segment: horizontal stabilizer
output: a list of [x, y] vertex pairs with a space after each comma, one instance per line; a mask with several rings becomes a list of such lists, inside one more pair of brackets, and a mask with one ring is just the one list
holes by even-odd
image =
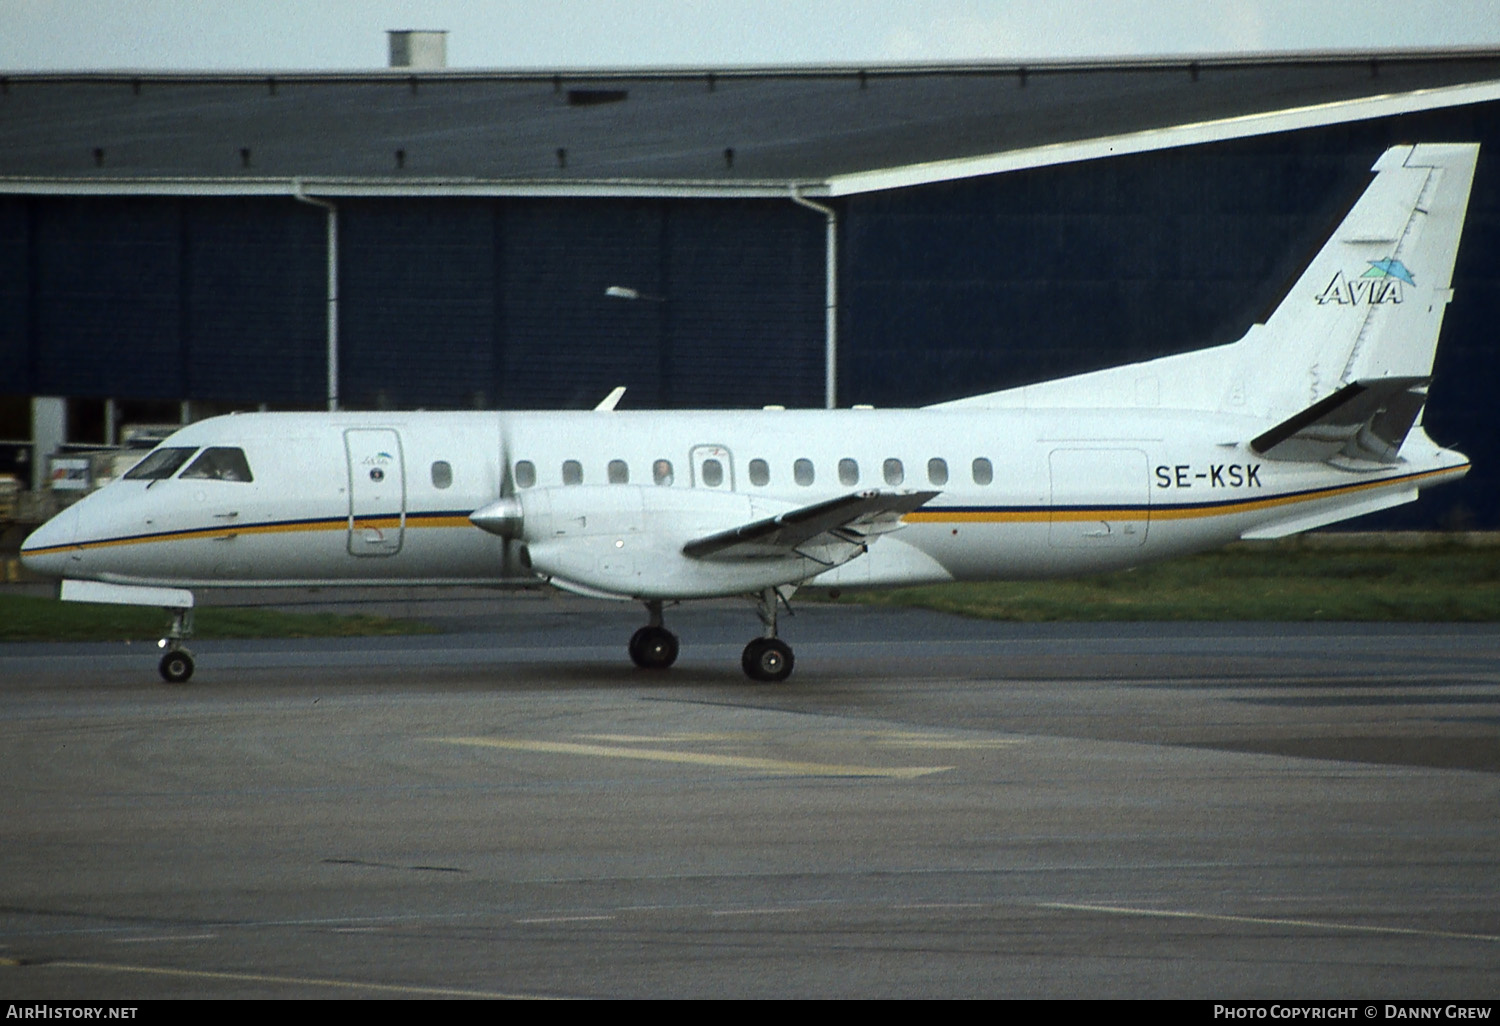
[[832, 544], [862, 548], [871, 536], [900, 527], [900, 517], [920, 507], [940, 493], [935, 491], [891, 492], [872, 490], [848, 495], [803, 507], [700, 538], [683, 546], [683, 554], [698, 559], [747, 559], [784, 557], [804, 547], [815, 547]]
[[1264, 524], [1240, 535], [1243, 540], [1272, 540], [1286, 537], [1416, 501], [1420, 491], [1414, 487], [1379, 493], [1309, 514]]
[[1391, 464], [1397, 461], [1397, 454], [1427, 399], [1428, 377], [1393, 377], [1359, 381], [1349, 384], [1255, 438], [1249, 445], [1256, 453], [1273, 460], [1324, 462], [1332, 460], [1352, 460], [1367, 463]]

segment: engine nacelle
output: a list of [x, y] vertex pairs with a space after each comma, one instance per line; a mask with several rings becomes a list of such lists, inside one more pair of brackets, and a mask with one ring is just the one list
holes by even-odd
[[658, 599], [709, 597], [732, 591], [757, 592], [764, 588], [804, 579], [827, 569], [827, 565], [796, 555], [750, 559], [708, 560], [690, 558], [681, 551], [687, 542], [795, 508], [792, 504], [765, 500], [731, 492], [629, 485], [579, 486], [528, 489], [475, 512], [470, 519], [488, 531], [525, 542], [533, 572], [561, 587], [625, 598]]

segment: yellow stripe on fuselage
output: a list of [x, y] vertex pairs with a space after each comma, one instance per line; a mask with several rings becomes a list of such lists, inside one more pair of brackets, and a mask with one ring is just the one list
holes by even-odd
[[[348, 517], [324, 520], [278, 522], [240, 526], [228, 525], [78, 542], [41, 548], [23, 549], [24, 554], [36, 555], [69, 551], [103, 549], [129, 545], [150, 544], [181, 540], [230, 539], [238, 536], [351, 530], [351, 523]], [[408, 528], [469, 528], [473, 526], [465, 515], [424, 515], [416, 514], [407, 516], [404, 526]], [[352, 529], [397, 529], [403, 526], [400, 517], [355, 518]]]
[[1196, 519], [1239, 514], [1328, 499], [1399, 484], [1409, 484], [1441, 476], [1466, 472], [1470, 464], [1372, 481], [1252, 499], [1191, 505], [1162, 505], [1073, 509], [1052, 509], [1044, 506], [1013, 509], [961, 509], [923, 508], [904, 515], [907, 523], [1027, 523], [1096, 521], [1100, 520], [1145, 521]]
[[[1077, 509], [1053, 509], [1045, 506], [1007, 509], [923, 508], [904, 515], [907, 523], [1031, 523], [1112, 520], [1154, 521], [1196, 519], [1233, 515], [1328, 499], [1390, 486], [1408, 484], [1466, 472], [1471, 465], [1465, 465], [1370, 481], [1252, 499], [1194, 505], [1164, 505]], [[346, 531], [352, 527], [349, 519], [345, 517], [322, 520], [296, 521], [238, 526], [227, 525], [80, 542], [34, 549], [23, 549], [23, 554], [41, 554], [185, 540], [226, 539], [237, 536], [305, 532]], [[408, 514], [405, 528], [472, 528], [465, 514]], [[396, 529], [403, 526], [400, 517], [355, 518], [353, 529]]]

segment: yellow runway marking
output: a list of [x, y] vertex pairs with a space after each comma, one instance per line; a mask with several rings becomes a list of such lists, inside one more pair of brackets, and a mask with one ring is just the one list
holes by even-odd
[[926, 767], [879, 767], [791, 761], [745, 756], [719, 755], [669, 750], [518, 739], [502, 739], [474, 737], [433, 738], [441, 743], [519, 751], [652, 761], [757, 771], [785, 775], [884, 777], [902, 779], [909, 779], [951, 770], [952, 766]]
[[683, 733], [681, 734], [652, 735], [600, 734], [579, 734], [574, 736], [585, 740], [628, 744], [651, 743], [679, 743], [758, 740], [768, 738], [768, 734], [734, 733]]
[[1134, 916], [1184, 919], [1335, 930], [1354, 932], [1500, 942], [1500, 936], [1492, 935], [1395, 927], [1388, 927], [1309, 920], [1202, 913], [1186, 911], [1158, 910], [1101, 905], [1062, 903], [1042, 903], [1037, 907], [1076, 911], [1085, 911]]
[[75, 961], [49, 961], [35, 964], [34, 968], [50, 968], [54, 967], [178, 977], [182, 978], [326, 987], [336, 989], [425, 996], [484, 998], [510, 1000], [549, 1000], [546, 996], [453, 988], [400, 985], [351, 981], [313, 977], [302, 977], [255, 973], [174, 969], [132, 965]]
[[[841, 742], [862, 742], [881, 746], [962, 750], [987, 750], [1003, 748], [1024, 743], [1020, 738], [999, 739], [973, 738], [967, 739], [941, 735], [900, 732], [837, 731], [820, 733], [819, 737], [831, 737]], [[689, 733], [657, 735], [599, 734], [578, 734], [573, 736], [582, 740], [624, 744], [663, 743], [744, 742], [766, 741], [786, 735], [768, 732], [725, 732], [721, 733]]]
[[891, 737], [874, 739], [876, 744], [893, 747], [922, 748], [949, 750], [996, 750], [1024, 743], [1022, 739], [968, 739], [946, 738], [909, 738]]

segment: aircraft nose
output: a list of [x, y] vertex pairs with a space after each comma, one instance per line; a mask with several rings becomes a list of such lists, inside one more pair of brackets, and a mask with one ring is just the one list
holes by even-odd
[[47, 576], [64, 577], [70, 562], [70, 548], [77, 539], [79, 513], [76, 507], [70, 507], [49, 520], [26, 538], [21, 547], [20, 556], [22, 564], [30, 571]]

